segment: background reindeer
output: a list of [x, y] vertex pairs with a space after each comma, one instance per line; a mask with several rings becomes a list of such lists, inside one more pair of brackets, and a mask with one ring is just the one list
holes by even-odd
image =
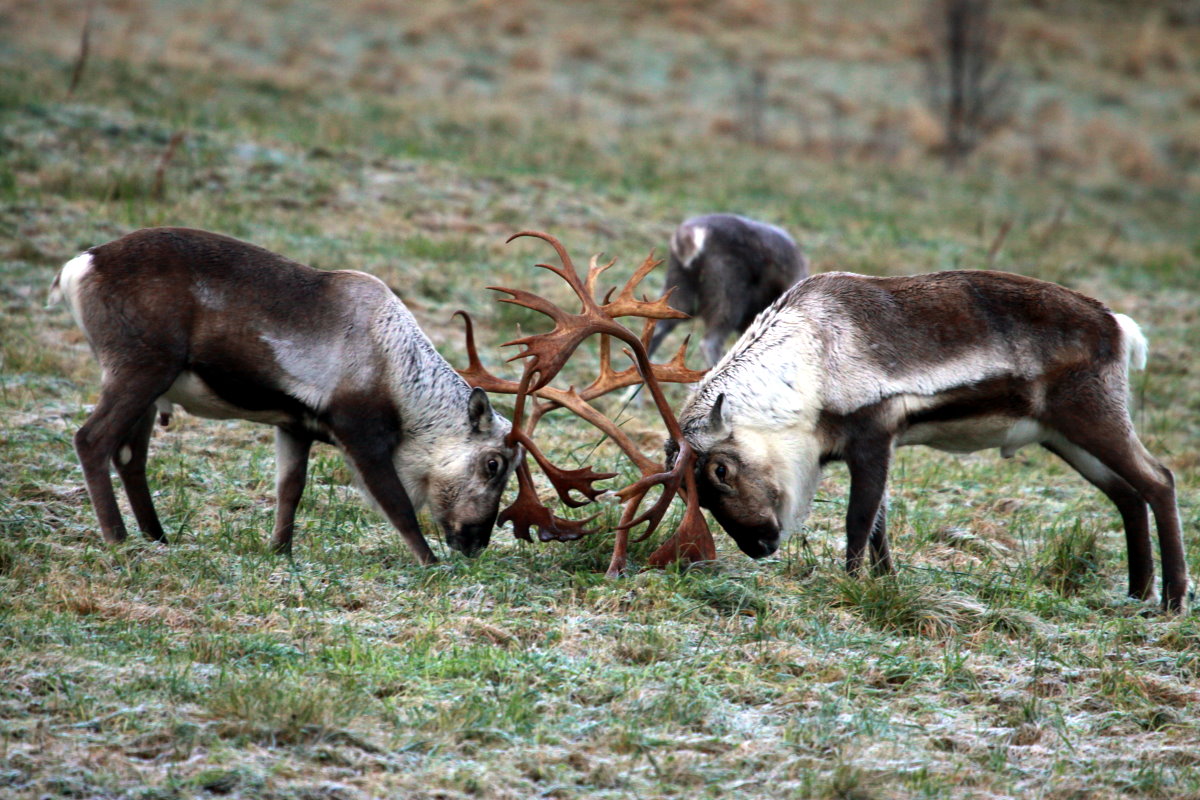
[[[806, 515], [825, 462], [842, 459], [848, 465], [851, 483], [847, 517], [846, 567], [853, 572], [861, 567], [868, 541], [876, 570], [891, 571], [884, 496], [891, 450], [896, 446], [922, 444], [956, 453], [998, 447], [1006, 458], [1026, 444], [1038, 443], [1067, 462], [1113, 501], [1122, 516], [1127, 540], [1130, 595], [1144, 600], [1153, 596], [1153, 559], [1146, 505], [1155, 513], [1163, 570], [1163, 601], [1170, 610], [1182, 608], [1188, 584], [1172, 473], [1148, 453], [1137, 437], [1127, 408], [1129, 364], [1144, 366], [1147, 343], [1133, 320], [1069, 289], [1022, 276], [986, 271], [951, 271], [911, 277], [875, 278], [843, 273], [823, 273], [798, 284], [757, 320], [718, 367], [706, 375], [679, 416], [686, 441], [697, 451], [700, 500], [747, 554], [759, 558], [777, 550], [783, 527]], [[668, 442], [668, 460], [674, 460], [675, 444]]]
[[[711, 367], [720, 360], [725, 342], [730, 334], [745, 330], [756, 316], [791, 286], [807, 274], [807, 261], [792, 238], [778, 227], [732, 214], [711, 214], [688, 219], [677, 228], [671, 238], [664, 290], [673, 290], [669, 299], [670, 306], [703, 320], [707, 329], [700, 346], [708, 363]], [[648, 349], [650, 356], [679, 320], [670, 319], [659, 322]]]
[[199, 230], [160, 228], [139, 231], [90, 250], [67, 263], [53, 282], [51, 300], [63, 295], [101, 365], [101, 394], [93, 412], [75, 435], [75, 445], [103, 534], [108, 542], [122, 541], [127, 534], [113, 491], [108, 463], [116, 467], [141, 530], [152, 539], [165, 540], [146, 481], [146, 458], [156, 407], [167, 414], [174, 403], [201, 417], [246, 419], [276, 426], [277, 508], [272, 544], [276, 550], [290, 551], [296, 509], [305, 484], [308, 454], [314, 441], [329, 442], [342, 449], [367, 493], [399, 531], [421, 564], [437, 561], [418, 528], [415, 509], [428, 502], [451, 547], [470, 554], [487, 545], [497, 515], [499, 498], [519, 451], [504, 444], [510, 423], [492, 410], [484, 390], [470, 388], [433, 347], [403, 303], [380, 280], [359, 271], [319, 271], [235, 239]]

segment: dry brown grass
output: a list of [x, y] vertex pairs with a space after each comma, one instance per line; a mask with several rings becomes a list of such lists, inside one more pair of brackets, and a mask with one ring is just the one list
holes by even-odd
[[1168, 175], [1162, 162], [1151, 143], [1144, 134], [1120, 124], [1109, 116], [1100, 116], [1083, 124], [1079, 130], [1080, 148], [1090, 162], [1094, 164], [1108, 163], [1124, 178], [1151, 183], [1162, 181]]
[[[769, 63], [772, 87], [787, 86], [787, 76], [813, 72], [804, 62], [825, 61], [844, 73], [873, 65], [905, 70], [927, 50], [928, 34], [917, 5], [882, 0], [877, 16], [848, 15], [833, 1], [802, 6], [773, 0], [714, 3], [705, 0], [636, 4], [614, 15], [594, 9], [546, 7], [540, 4], [355, 2], [323, 15], [295, 8], [286, 25], [273, 27], [271, 8], [225, 6], [216, 14], [191, 7], [177, 10], [185, 24], [173, 24], [173, 9], [133, 1], [104, 5], [97, 18], [89, 80], [102, 80], [102, 63], [111, 57], [196, 71], [216, 70], [298, 89], [317, 85], [399, 96], [482, 94], [495, 104], [507, 104], [518, 113], [534, 96], [561, 107], [572, 120], [623, 120], [667, 128], [698, 127], [717, 138], [744, 138], [743, 124], [727, 111], [734, 97], [724, 89], [730, 64]], [[1110, 14], [1101, 26], [1043, 9], [1012, 9], [1010, 55], [1019, 76], [1029, 70], [1048, 82], [1080, 83], [1104, 53], [1118, 53], [1112, 85], [1099, 93], [1137, 108], [1143, 100], [1127, 83], [1140, 77], [1187, 93], [1197, 91], [1187, 30], [1165, 25], [1161, 14]], [[769, 111], [762, 146], [796, 152], [806, 159], [910, 164], [915, 157], [937, 157], [945, 137], [929, 119], [898, 124], [893, 117], [918, 104], [918, 86], [907, 86], [880, 111], [879, 98], [862, 90], [870, 84], [856, 80], [853, 84], [826, 86], [824, 92], [865, 111], [842, 116], [845, 130], [798, 132], [792, 112]], [[1147, 109], [1138, 109], [1142, 129], [1120, 145], [1081, 158], [1065, 133], [1039, 120], [1040, 99], [1018, 113], [1017, 131], [1033, 127], [1029, 141], [1019, 142], [1007, 133], [980, 156], [985, 163], [1021, 175], [1046, 165], [1154, 184], [1173, 172], [1173, 163], [1187, 163], [1189, 132], [1181, 122], [1163, 122], [1162, 130], [1146, 131]], [[71, 59], [82, 17], [77, 5], [67, 0], [49, 0], [44, 4], [17, 4], [11, 14], [27, 43]], [[674, 59], [666, 91], [639, 86], [635, 92], [648, 114], [630, 116], [628, 80], [546, 80], [564, 61], [579, 69], [628, 75], [628, 51], [659, 51], [665, 44], [688, 59]], [[788, 89], [773, 97], [772, 108], [797, 108], [824, 129], [832, 126], [819, 102]], [[360, 51], [337, 43], [364, 35], [359, 15], [395, 27], [394, 35], [371, 36]], [[1074, 125], [1082, 127], [1097, 115], [1073, 111]], [[538, 43], [508, 48], [535, 33]], [[473, 54], [467, 61], [446, 55], [450, 52]]]
[[1162, 25], [1162, 15], [1158, 12], [1152, 12], [1146, 19], [1135, 38], [1126, 51], [1118, 56], [1117, 65], [1125, 74], [1135, 78], [1144, 78], [1151, 70], [1158, 69], [1170, 72], [1176, 72], [1186, 68], [1192, 63], [1194, 56], [1187, 53], [1179, 42], [1172, 38]]

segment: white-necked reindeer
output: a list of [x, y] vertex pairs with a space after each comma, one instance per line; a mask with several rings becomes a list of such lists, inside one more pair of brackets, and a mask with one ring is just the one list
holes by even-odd
[[[891, 454], [895, 446], [921, 444], [957, 453], [997, 447], [1005, 457], [1034, 442], [1055, 453], [1113, 500], [1122, 517], [1127, 539], [1130, 595], [1144, 600], [1153, 596], [1153, 556], [1146, 505], [1153, 511], [1159, 536], [1165, 607], [1183, 607], [1188, 581], [1172, 473], [1148, 453], [1136, 436], [1128, 409], [1128, 369], [1145, 365], [1147, 342], [1134, 321], [1075, 291], [1027, 277], [990, 271], [952, 271], [909, 277], [877, 278], [844, 273], [821, 273], [798, 284], [767, 310], [698, 386], [679, 417], [684, 435], [696, 452], [700, 501], [749, 556], [763, 557], [777, 550], [783, 527], [807, 514], [825, 462], [842, 459], [848, 465], [851, 484], [847, 515], [846, 567], [851, 573], [861, 568], [868, 543], [876, 571], [892, 570], [886, 531], [885, 488]], [[668, 442], [668, 462], [675, 458], [673, 443]]]
[[290, 551], [296, 509], [305, 484], [309, 451], [314, 440], [335, 444], [344, 452], [369, 496], [397, 529], [421, 564], [437, 561], [418, 527], [415, 510], [427, 501], [450, 546], [470, 554], [487, 545], [497, 515], [499, 499], [518, 453], [503, 441], [511, 425], [493, 410], [484, 391], [471, 388], [436, 351], [405, 306], [381, 280], [359, 271], [319, 271], [239, 240], [204, 231], [178, 228], [141, 230], [81, 254], [64, 266], [52, 285], [51, 300], [63, 295], [102, 367], [101, 392], [94, 410], [75, 436], [75, 445], [105, 540], [123, 541], [127, 532], [114, 493], [108, 464], [116, 466], [140, 529], [153, 540], [165, 539], [146, 481], [146, 457], [156, 409], [168, 413], [174, 403], [201, 417], [246, 419], [276, 426], [277, 505], [272, 544], [277, 551]]
[[[669, 302], [671, 306], [703, 320], [706, 329], [700, 346], [710, 367], [718, 362], [730, 333], [745, 331], [756, 316], [807, 273], [807, 261], [790, 235], [776, 226], [732, 214], [709, 214], [688, 219], [677, 227], [670, 241], [665, 289], [673, 289]], [[652, 355], [662, 341], [681, 320], [663, 320], [658, 323], [647, 352]]]

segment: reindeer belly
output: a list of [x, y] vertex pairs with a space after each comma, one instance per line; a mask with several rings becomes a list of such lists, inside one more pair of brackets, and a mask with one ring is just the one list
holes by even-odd
[[177, 404], [193, 415], [213, 419], [243, 419], [273, 425], [285, 425], [294, 424], [297, 420], [296, 415], [285, 410], [274, 408], [246, 408], [228, 401], [220, 395], [196, 373], [191, 371], [183, 371], [159, 401], [161, 411], [163, 400], [170, 404]]
[[897, 440], [898, 445], [923, 445], [950, 452], [966, 453], [995, 447], [1000, 449], [1003, 457], [1010, 457], [1023, 446], [1044, 440], [1047, 432], [1039, 423], [1030, 418], [1001, 415], [981, 415], [912, 425]]

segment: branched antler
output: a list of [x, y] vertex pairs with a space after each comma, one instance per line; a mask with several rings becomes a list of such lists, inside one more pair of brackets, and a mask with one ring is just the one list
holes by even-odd
[[[704, 373], [688, 369], [685, 364], [686, 340], [669, 362], [652, 365], [645, 350], [658, 319], [686, 318], [686, 314], [668, 306], [669, 293], [653, 301], [635, 298], [635, 288], [660, 262], [649, 256], [613, 298], [614, 287], [600, 304], [596, 298], [596, 281], [616, 260], [600, 265], [598, 257], [592, 257], [586, 278], [582, 280], [565, 249], [555, 237], [526, 230], [508, 239], [529, 236], [547, 241], [559, 255], [560, 265], [537, 264], [563, 278], [581, 303], [580, 313], [570, 313], [546, 299], [525, 290], [491, 287], [510, 296], [500, 300], [540, 312], [555, 322], [553, 330], [505, 343], [525, 348], [510, 360], [526, 359], [520, 383], [499, 378], [484, 369], [476, 351], [471, 318], [463, 311], [469, 366], [460, 372], [473, 386], [517, 396], [510, 444], [521, 443], [547, 475], [560, 499], [568, 506], [579, 507], [597, 499], [601, 491], [592, 484], [614, 476], [584, 468], [566, 471], [551, 464], [532, 440], [532, 431], [543, 414], [558, 407], [567, 408], [608, 435], [641, 472], [643, 478], [615, 493], [625, 504], [609, 574], [616, 575], [625, 569], [629, 530], [646, 522], [647, 528], [637, 541], [645, 539], [658, 527], [677, 493], [688, 503], [679, 530], [651, 556], [650, 564], [660, 567], [681, 558], [693, 561], [715, 559], [715, 546], [699, 509], [694, 479], [694, 453], [686, 443], [659, 385], [661, 381], [695, 383]], [[671, 436], [680, 446], [674, 468], [663, 473], [655, 460], [641, 452], [620, 427], [588, 402], [613, 390], [645, 382]], [[538, 500], [526, 461], [518, 465], [518, 499], [500, 515], [500, 522], [513, 521], [515, 536], [530, 541], [530, 527], [537, 527], [541, 540], [573, 540], [592, 532], [583, 527], [596, 516], [578, 522], [557, 517]], [[600, 333], [600, 375], [582, 391], [558, 389], [549, 385], [584, 339]], [[635, 364], [618, 372], [611, 364], [611, 341], [614, 337], [629, 346], [624, 352]], [[632, 315], [645, 319], [641, 336], [637, 336], [615, 318]], [[662, 486], [662, 494], [649, 510], [639, 515], [639, 505], [655, 486]], [[528, 423], [524, 420], [527, 401], [530, 409]]]

